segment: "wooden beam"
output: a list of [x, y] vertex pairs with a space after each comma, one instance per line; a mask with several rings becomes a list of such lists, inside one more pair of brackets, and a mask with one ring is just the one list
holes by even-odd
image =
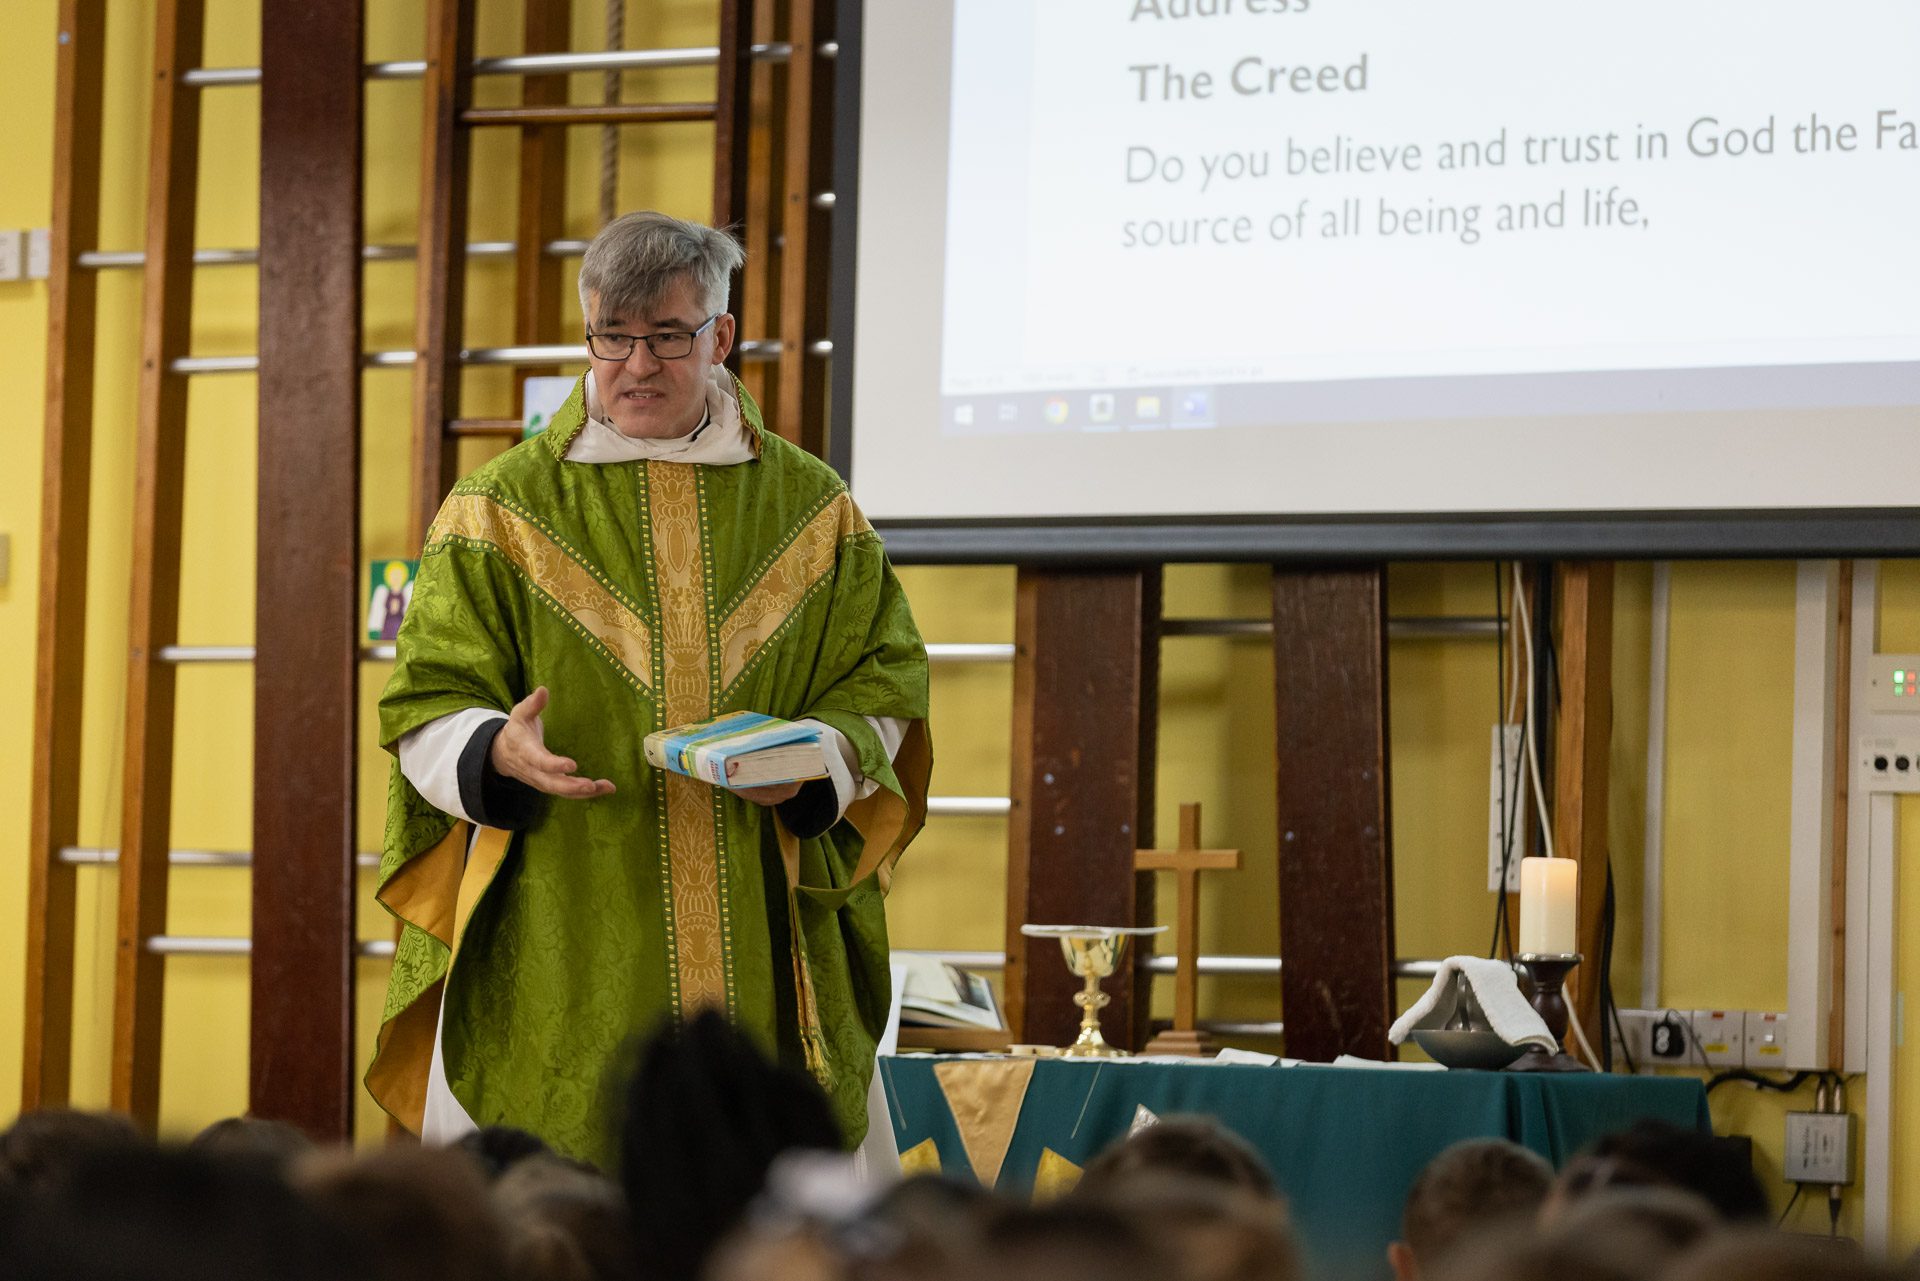
[[[1071, 997], [1082, 985], [1068, 973], [1054, 942], [1029, 940], [1018, 932], [1022, 924], [1140, 925], [1154, 923], [1153, 877], [1133, 867], [1140, 836], [1153, 830], [1161, 571], [1157, 568], [1093, 572], [1020, 570], [1018, 579], [1005, 986], [1009, 1025], [1020, 1040], [1066, 1045], [1075, 1037], [1079, 1016]], [[1148, 971], [1136, 964], [1106, 985], [1113, 1002], [1103, 1020], [1108, 1041], [1132, 1049], [1144, 1042], [1148, 1012]]]
[[1273, 578], [1282, 990], [1287, 1053], [1302, 1060], [1327, 1061], [1343, 1053], [1374, 1059], [1390, 1057], [1386, 1034], [1393, 1016], [1394, 937], [1387, 746], [1387, 652], [1384, 567], [1285, 567], [1276, 568]]
[[1555, 724], [1553, 834], [1556, 854], [1578, 860], [1578, 947], [1585, 961], [1574, 973], [1572, 1016], [1578, 1019], [1590, 1045], [1597, 1047], [1602, 1031], [1599, 981], [1608, 856], [1609, 758], [1612, 722], [1612, 651], [1614, 570], [1611, 562], [1562, 562], [1556, 570], [1558, 707]]
[[61, 0], [56, 61], [46, 389], [31, 787], [22, 1089], [22, 1111], [66, 1105], [70, 1086], [76, 885], [74, 868], [60, 860], [61, 848], [77, 844], [84, 670], [96, 308], [98, 273], [74, 268], [76, 255], [98, 244], [105, 7], [99, 0]]
[[[719, 28], [715, 112], [715, 161], [711, 218], [714, 226], [742, 228], [748, 219], [749, 139], [752, 123], [753, 66], [750, 45], [752, 0], [719, 0]], [[735, 280], [731, 307], [739, 317], [744, 297], [741, 281]]]
[[364, 585], [360, 554], [360, 387], [364, 0], [332, 0], [326, 5], [267, 5], [262, 18], [260, 265], [259, 484], [257, 558], [249, 1113], [295, 1124], [320, 1141], [343, 1144], [352, 1138], [355, 1089], [354, 982], [358, 646]]
[[508, 439], [517, 442], [523, 434], [525, 424], [519, 419], [455, 419], [448, 422], [446, 429], [450, 436], [498, 439]]
[[147, 949], [147, 939], [165, 932], [175, 710], [175, 666], [159, 660], [160, 649], [177, 641], [187, 397], [186, 379], [170, 370], [172, 361], [189, 353], [201, 90], [183, 84], [182, 75], [202, 63], [203, 7], [201, 0], [159, 0], [156, 16], [147, 198], [141, 372], [136, 413], [137, 431], [122, 831], [118, 869], [119, 906], [110, 1098], [112, 1105], [150, 1127], [157, 1123], [164, 978], [161, 957]]
[[[772, 333], [777, 323], [779, 283], [777, 221], [779, 213], [773, 177], [784, 169], [781, 131], [775, 127], [776, 108], [786, 73], [785, 64], [753, 61], [748, 49], [735, 56], [745, 58], [748, 101], [744, 193], [733, 193], [741, 203], [741, 232], [746, 254], [736, 304], [738, 331], [743, 337], [764, 338]], [[766, 362], [741, 363], [738, 344], [729, 360], [745, 387], [761, 406], [766, 422], [774, 421], [778, 388], [777, 367]], [[743, 21], [750, 44], [773, 44], [780, 36], [778, 0], [738, 0], [744, 7]]]
[[[714, 124], [715, 146], [711, 224], [732, 230], [747, 246], [748, 260], [732, 279], [728, 307], [735, 317], [737, 336], [765, 331], [746, 329], [748, 300], [756, 268], [749, 222], [758, 215], [751, 213], [749, 165], [752, 144], [755, 73], [750, 49], [754, 0], [720, 0]], [[725, 362], [738, 378], [743, 374], [738, 340]], [[764, 390], [762, 377], [742, 381], [751, 394]]]
[[445, 429], [459, 405], [469, 190], [468, 158], [470, 135], [460, 118], [471, 102], [473, 47], [473, 0], [429, 0], [423, 124], [420, 214], [416, 260], [416, 350], [409, 547], [419, 548], [442, 500], [456, 478], [455, 442]]
[[808, 349], [813, 340], [829, 336], [831, 323], [832, 265], [832, 211], [815, 206], [814, 196], [832, 187], [834, 146], [835, 60], [819, 58], [817, 48], [836, 37], [837, 4], [822, 4], [816, 14], [812, 41], [815, 51], [808, 136], [803, 141], [807, 154], [807, 171], [801, 213], [808, 225], [800, 371], [802, 444], [823, 460], [829, 456], [831, 362], [814, 357]]
[[[559, 325], [561, 294], [561, 262], [543, 252], [543, 246], [560, 236], [565, 216], [567, 137], [563, 127], [528, 124], [520, 135], [516, 232], [514, 342], [518, 345], [541, 345], [549, 341]], [[523, 17], [523, 49], [527, 54], [564, 51], [570, 46], [570, 5], [564, 0], [527, 0]], [[545, 108], [567, 103], [568, 81], [565, 75], [525, 76], [522, 86], [523, 106]], [[517, 367], [513, 374], [514, 410], [520, 410], [526, 378], [557, 373], [558, 367]]]
[[814, 147], [817, 72], [815, 0], [788, 0], [788, 42], [792, 50], [786, 65], [786, 91], [782, 111], [784, 150], [780, 192], [780, 271], [778, 387], [773, 424], [778, 434], [820, 456], [824, 454], [824, 424], [807, 418], [807, 402], [810, 283], [809, 276], [815, 268], [813, 186], [816, 177]]

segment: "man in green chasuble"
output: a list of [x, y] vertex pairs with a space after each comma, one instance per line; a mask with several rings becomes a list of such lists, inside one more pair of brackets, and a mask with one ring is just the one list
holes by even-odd
[[[757, 406], [721, 364], [736, 336], [725, 298], [742, 253], [726, 233], [647, 212], [617, 219], [588, 248], [579, 278], [591, 367], [543, 434], [510, 450], [456, 485], [429, 531], [380, 714], [381, 743], [394, 754], [379, 899], [404, 922], [368, 1088], [388, 1111], [429, 1139], [449, 1139], [478, 1123], [525, 1127], [569, 1154], [611, 1167], [626, 1048], [661, 1022], [715, 1005], [781, 1060], [808, 1067], [825, 1086], [850, 1143], [865, 1133], [869, 1079], [890, 999], [883, 898], [894, 862], [923, 822], [929, 763], [926, 653], [880, 542], [830, 468], [763, 428]], [[735, 793], [646, 765], [645, 735], [738, 709], [819, 725], [831, 778]]]

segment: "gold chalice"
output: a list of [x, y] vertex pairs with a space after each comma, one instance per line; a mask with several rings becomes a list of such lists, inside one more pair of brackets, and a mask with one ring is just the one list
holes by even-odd
[[1127, 1057], [1127, 1051], [1109, 1045], [1101, 1033], [1099, 1011], [1112, 1001], [1100, 988], [1101, 980], [1115, 973], [1123, 957], [1129, 936], [1159, 933], [1167, 927], [1022, 926], [1021, 932], [1028, 937], [1058, 939], [1069, 971], [1084, 980], [1085, 986], [1072, 1000], [1083, 1011], [1079, 1034], [1073, 1044], [1062, 1051], [1062, 1057]]

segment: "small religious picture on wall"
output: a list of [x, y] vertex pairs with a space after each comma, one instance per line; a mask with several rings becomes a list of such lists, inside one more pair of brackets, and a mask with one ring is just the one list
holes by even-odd
[[539, 376], [527, 378], [524, 383], [522, 414], [523, 440], [530, 439], [543, 431], [553, 416], [566, 402], [579, 382], [578, 377]]
[[367, 619], [367, 639], [376, 641], [396, 639], [404, 613], [410, 600], [418, 562], [413, 560], [391, 559], [370, 561]]

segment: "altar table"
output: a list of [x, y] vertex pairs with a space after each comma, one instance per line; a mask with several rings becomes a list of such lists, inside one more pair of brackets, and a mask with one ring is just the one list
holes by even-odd
[[1426, 1161], [1457, 1140], [1501, 1136], [1533, 1149], [1558, 1167], [1592, 1141], [1644, 1117], [1710, 1130], [1706, 1093], [1698, 1079], [1614, 1075], [1526, 1073], [902, 1055], [882, 1058], [879, 1065], [904, 1166], [980, 1182], [1017, 1195], [1063, 1190], [1092, 1157], [1129, 1131], [1143, 1107], [1158, 1117], [1199, 1114], [1213, 1118], [1254, 1145], [1275, 1174], [1314, 1278], [1386, 1277], [1385, 1246], [1397, 1236], [1405, 1192]]

